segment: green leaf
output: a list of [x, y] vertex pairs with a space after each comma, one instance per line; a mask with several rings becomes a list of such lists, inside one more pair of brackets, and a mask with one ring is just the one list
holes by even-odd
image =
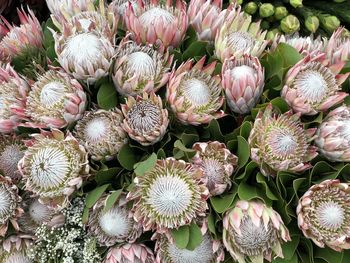
[[243, 182], [239, 184], [238, 191], [238, 195], [240, 199], [245, 200], [251, 200], [255, 198], [259, 197], [257, 190], [255, 186], [248, 185], [247, 183]]
[[266, 177], [264, 176], [259, 172], [258, 174], [257, 172], [256, 178], [257, 182], [262, 185], [263, 185], [264, 190], [265, 188], [265, 193], [267, 197], [271, 200], [278, 200], [278, 196], [277, 198], [276, 195], [272, 193], [272, 192], [266, 182]]
[[276, 51], [280, 53], [283, 60], [284, 68], [289, 68], [294, 65], [304, 57], [296, 50], [296, 49], [289, 45], [285, 43], [281, 43], [277, 46]]
[[283, 254], [285, 259], [289, 260], [290, 259], [294, 256], [298, 245], [300, 240], [300, 236], [298, 235], [293, 235], [295, 236], [291, 236], [291, 241], [283, 243], [282, 246]]
[[174, 239], [177, 247], [181, 249], [185, 249], [187, 246], [189, 242], [189, 237], [190, 233], [189, 226], [187, 225], [183, 226], [182, 226], [178, 229], [172, 229], [171, 232]]
[[111, 184], [106, 184], [104, 185], [103, 185], [94, 189], [94, 190], [88, 193], [86, 199], [86, 207], [88, 208], [92, 208], [94, 205], [106, 190], [109, 186]]
[[211, 233], [215, 235], [216, 235], [216, 233], [215, 222], [214, 217], [212, 213], [210, 213], [208, 217], [208, 228]]
[[243, 138], [248, 139], [250, 133], [252, 128], [252, 123], [247, 121], [243, 122], [240, 128], [240, 134]]
[[189, 227], [189, 240], [186, 249], [191, 250], [193, 250], [201, 244], [203, 237], [202, 239], [202, 234], [200, 229], [198, 225], [196, 223], [192, 223]]
[[100, 108], [107, 110], [111, 109], [117, 106], [118, 103], [117, 92], [113, 84], [111, 83], [105, 83], [100, 86], [100, 87], [97, 94], [97, 101]]
[[238, 157], [238, 167], [241, 168], [247, 163], [250, 157], [250, 148], [248, 143], [245, 138], [241, 136], [237, 136], [238, 145], [238, 149], [237, 153]]
[[230, 206], [234, 200], [235, 196], [236, 196], [236, 192], [234, 192], [234, 193], [226, 195], [222, 197], [215, 196], [210, 198], [210, 201], [213, 208], [217, 213], [224, 213]]
[[315, 258], [319, 258], [324, 260], [329, 263], [340, 263], [342, 262], [343, 254], [339, 252], [337, 252], [327, 247], [323, 248], [320, 248], [315, 246], [315, 255], [314, 253]]
[[196, 56], [202, 56], [206, 55], [206, 47], [208, 43], [209, 42], [203, 41], [194, 41], [196, 42], [192, 42], [187, 49], [183, 52], [182, 59], [184, 61], [190, 59], [191, 59]]
[[151, 154], [146, 160], [141, 162], [134, 165], [135, 170], [134, 171], [137, 176], [141, 176], [143, 175], [152, 169], [155, 165], [157, 161], [157, 155], [154, 153]]
[[82, 218], [83, 225], [84, 223], [85, 225], [88, 221], [89, 217], [89, 208], [85, 207], [84, 208]]
[[118, 199], [122, 192], [122, 189], [120, 189], [116, 191], [112, 191], [109, 195], [106, 200], [106, 204], [104, 208], [104, 211], [107, 211], [111, 209], [114, 205]]
[[137, 161], [134, 153], [130, 147], [129, 144], [125, 144], [121, 149], [118, 154], [117, 158], [120, 164], [126, 169], [130, 171], [133, 170], [134, 165]]
[[98, 184], [99, 185], [105, 184], [105, 183], [109, 182], [114, 179], [114, 178], [118, 173], [121, 169], [122, 168], [113, 167], [106, 170], [102, 170], [98, 171], [96, 175], [95, 176], [95, 180]]

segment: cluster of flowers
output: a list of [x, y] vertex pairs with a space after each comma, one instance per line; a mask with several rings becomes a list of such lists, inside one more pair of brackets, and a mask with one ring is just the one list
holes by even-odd
[[[234, 3], [224, 10], [220, 0], [192, 0], [188, 6], [182, 1], [114, 1], [108, 5], [102, 0], [96, 5], [90, 0], [47, 0], [55, 28], [51, 28], [59, 68], [48, 59], [49, 70], [38, 73], [35, 81], [16, 72], [13, 66], [16, 57], [34, 49], [43, 50], [44, 35], [40, 24], [31, 11], [18, 10], [21, 26], [12, 26], [2, 18], [0, 49], [0, 171], [0, 235], [1, 239], [0, 260], [6, 263], [50, 262], [51, 258], [62, 254], [65, 262], [79, 262], [208, 263], [224, 261], [226, 249], [235, 261], [243, 263], [247, 260], [257, 263], [283, 256], [281, 244], [291, 239], [288, 230], [279, 214], [260, 200], [238, 200], [224, 213], [222, 221], [222, 241], [213, 238], [208, 229], [208, 197], [222, 194], [231, 188], [233, 171], [237, 170], [238, 158], [220, 141], [198, 142], [193, 145], [194, 157], [188, 162], [170, 157], [156, 161], [154, 166], [143, 175], [135, 177], [132, 191], [106, 192], [87, 210], [88, 220], [82, 225], [83, 207], [81, 199], [71, 199], [78, 194], [83, 194], [80, 187], [94, 175], [93, 162], [113, 160], [123, 147], [132, 140], [144, 146], [154, 145], [165, 137], [169, 124], [169, 113], [157, 91], [166, 85], [166, 103], [180, 124], [198, 126], [225, 116], [224, 103], [236, 114], [248, 114], [260, 100], [264, 87], [264, 70], [259, 59], [267, 48], [274, 51], [280, 43], [286, 43], [294, 47], [304, 58], [291, 67], [286, 75], [281, 95], [292, 110], [281, 115], [269, 105], [257, 115], [249, 139], [251, 159], [257, 163], [263, 175], [274, 178], [279, 171], [301, 173], [311, 167], [310, 161], [320, 154], [332, 162], [350, 162], [350, 107], [344, 105], [330, 111], [318, 128], [306, 128], [300, 119], [301, 115], [315, 115], [343, 102], [348, 94], [341, 91], [341, 84], [346, 81], [350, 73], [341, 73], [350, 56], [350, 39], [342, 37], [343, 28], [336, 31], [330, 39], [314, 39], [310, 37], [279, 36], [273, 41], [265, 40], [266, 32]], [[327, 246], [338, 251], [350, 248], [350, 196], [349, 183], [343, 183], [338, 180], [326, 180], [310, 188], [299, 201], [297, 212], [298, 224], [304, 235], [321, 247]], [[199, 40], [208, 41], [215, 46], [214, 53], [222, 65], [221, 74], [216, 74], [218, 62], [207, 63], [206, 57], [188, 60], [176, 66], [173, 52], [183, 41], [189, 26], [193, 27]], [[110, 110], [98, 109], [90, 103], [89, 86], [110, 75], [119, 94], [125, 97], [125, 103]], [[200, 244], [191, 250], [177, 246], [172, 231], [196, 223], [202, 236]], [[155, 247], [151, 249], [138, 240], [145, 231], [152, 231]], [[129, 33], [116, 45], [117, 31], [122, 28]], [[109, 247], [105, 257], [100, 259], [95, 241], [99, 247]], [[41, 129], [38, 133], [25, 134], [19, 131], [26, 129]]]

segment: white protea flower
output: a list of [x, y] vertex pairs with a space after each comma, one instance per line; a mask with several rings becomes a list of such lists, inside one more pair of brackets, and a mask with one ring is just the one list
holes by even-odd
[[69, 196], [78, 188], [81, 186], [83, 178], [88, 175], [89, 169], [87, 154], [83, 146], [79, 145], [78, 141], [68, 132], [66, 136], [60, 131], [52, 128], [52, 132], [44, 132], [32, 135], [35, 139], [28, 143], [28, 148], [18, 166], [21, 173], [26, 184], [26, 190], [30, 191], [39, 196], [40, 202], [48, 205], [53, 208], [61, 209], [67, 205]]
[[108, 111], [100, 109], [100, 110], [86, 112], [83, 118], [76, 123], [74, 135], [82, 146], [83, 144], [93, 160], [112, 160], [124, 145], [128, 142], [127, 135], [122, 127], [123, 115], [117, 108]]
[[176, 160], [173, 158], [168, 158], [163, 160], [158, 160], [154, 168], [142, 176], [135, 178], [135, 189], [128, 194], [128, 199], [136, 200], [133, 207], [135, 220], [143, 225], [144, 230], [161, 230], [165, 228], [177, 228], [183, 225], [189, 224], [195, 217], [204, 216], [207, 208], [206, 200], [209, 193], [203, 181], [203, 171], [198, 167], [192, 165], [181, 160]]
[[89, 221], [88, 223], [89, 231], [92, 235], [96, 237], [98, 242], [103, 246], [112, 246], [118, 243], [126, 242], [133, 243], [142, 233], [142, 225], [138, 223], [133, 220], [133, 214], [131, 211], [125, 198], [125, 194], [121, 194], [119, 198], [111, 208], [107, 210], [105, 209], [106, 203], [108, 199], [108, 195], [101, 197], [93, 207], [92, 211], [89, 216]]
[[70, 16], [79, 13], [83, 11], [87, 11], [88, 9], [93, 7], [94, 3], [90, 0], [46, 0], [47, 5], [51, 13], [55, 15], [56, 14], [65, 13]]
[[34, 83], [31, 90], [28, 95], [26, 106], [26, 114], [31, 120], [25, 124], [32, 127], [47, 128], [63, 128], [81, 118], [85, 110], [87, 103], [87, 98], [83, 88], [77, 80], [73, 79], [67, 74], [63, 72], [52, 70], [50, 70], [38, 78], [37, 82]]
[[18, 170], [18, 163], [22, 158], [24, 156], [24, 152], [26, 148], [24, 144], [21, 139], [13, 135], [12, 136], [0, 135], [0, 170], [2, 174], [6, 177], [10, 177], [14, 182], [18, 181], [21, 177], [21, 176]]
[[19, 226], [17, 220], [23, 213], [23, 209], [20, 206], [21, 198], [18, 194], [18, 190], [17, 186], [13, 184], [10, 178], [0, 176], [0, 237], [5, 236], [7, 232], [9, 221], [17, 232], [19, 230]]
[[118, 46], [116, 53], [116, 60], [114, 65], [112, 78], [116, 88], [119, 93], [125, 96], [131, 96], [140, 95], [144, 92], [149, 93], [153, 91], [156, 92], [167, 83], [170, 75], [170, 69], [173, 59], [173, 55], [170, 55], [168, 51], [163, 48], [154, 49], [154, 46], [144, 46], [138, 45], [134, 42], [128, 40], [128, 37], [125, 37]]
[[3, 263], [34, 263], [29, 259], [28, 254], [29, 251], [31, 246], [33, 245], [33, 241], [34, 237], [30, 235], [24, 234], [20, 234], [18, 235], [12, 235], [8, 237], [2, 241], [2, 245], [0, 248], [0, 262]]

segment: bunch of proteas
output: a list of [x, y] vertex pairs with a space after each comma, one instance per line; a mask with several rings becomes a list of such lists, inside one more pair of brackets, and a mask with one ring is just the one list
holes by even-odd
[[226, 248], [234, 259], [240, 263], [245, 263], [248, 257], [252, 263], [264, 263], [264, 258], [270, 262], [274, 256], [283, 258], [283, 254], [281, 244], [291, 240], [289, 233], [280, 216], [277, 212], [260, 201], [251, 201], [239, 200], [232, 209], [226, 212], [223, 221], [223, 242]]
[[350, 198], [350, 192], [349, 183], [342, 183], [338, 180], [326, 180], [318, 184], [311, 186], [307, 192], [302, 196], [297, 207], [298, 225], [306, 237], [311, 239], [317, 245], [321, 247], [327, 246], [337, 251], [350, 248], [350, 210], [349, 206]]
[[272, 104], [269, 104], [264, 111], [260, 111], [256, 118], [248, 140], [251, 148], [251, 157], [259, 166], [262, 173], [266, 176], [270, 176], [275, 177], [278, 171], [303, 172], [311, 167], [310, 160], [317, 156], [316, 147], [309, 144], [313, 140], [316, 129], [312, 128], [305, 130], [300, 120], [300, 114], [294, 114], [290, 111], [280, 115], [273, 112]]

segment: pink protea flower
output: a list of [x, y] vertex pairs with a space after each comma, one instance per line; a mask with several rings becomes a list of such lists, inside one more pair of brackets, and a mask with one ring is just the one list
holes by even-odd
[[345, 32], [345, 28], [341, 27], [340, 27], [335, 31], [334, 31], [332, 35], [328, 41], [325, 41], [324, 46], [325, 53], [327, 54], [327, 58], [331, 61], [332, 64], [336, 64], [342, 62], [348, 62], [350, 59], [350, 39], [349, 37], [345, 37], [343, 36]]
[[8, 224], [11, 223], [13, 227], [16, 231], [19, 231], [19, 226], [17, 221], [19, 217], [23, 215], [23, 210], [20, 206], [21, 198], [18, 194], [18, 189], [16, 185], [12, 182], [10, 178], [4, 177], [0, 175], [0, 237], [4, 237], [8, 229]]
[[121, 195], [111, 208], [107, 209], [105, 207], [108, 199], [108, 195], [105, 195], [99, 199], [92, 209], [89, 216], [88, 229], [89, 233], [96, 237], [100, 245], [105, 246], [112, 246], [118, 243], [127, 242], [131, 243], [135, 242], [138, 237], [142, 234], [142, 225], [139, 223], [134, 221], [133, 217], [133, 213], [130, 209], [130, 203], [129, 205], [125, 198], [126, 195], [123, 192]]
[[157, 96], [153, 93], [150, 94], [144, 93], [142, 97], [137, 95], [136, 99], [130, 96], [126, 101], [126, 104], [122, 104], [121, 107], [123, 113], [125, 117], [122, 125], [126, 133], [134, 140], [145, 146], [152, 145], [160, 141], [166, 133], [169, 122], [167, 109], [163, 108], [162, 100], [160, 96]]
[[189, 60], [182, 64], [176, 69], [172, 71], [167, 88], [166, 97], [171, 108], [176, 115], [177, 119], [184, 124], [199, 125], [209, 123], [211, 120], [221, 118], [226, 114], [220, 109], [224, 102], [224, 98], [222, 95], [223, 90], [221, 86], [221, 79], [219, 75], [213, 76], [216, 64], [215, 61], [204, 67], [205, 57], [202, 57], [197, 63], [193, 65], [193, 60]]
[[24, 10], [17, 10], [21, 25], [19, 26], [13, 26], [4, 18], [0, 18], [0, 23], [1, 30], [8, 33], [1, 39], [0, 46], [0, 61], [4, 62], [8, 62], [12, 61], [12, 58], [23, 53], [24, 51], [28, 50], [35, 48], [39, 49], [42, 48], [43, 36], [42, 28], [40, 23], [32, 11], [33, 10], [28, 9], [29, 14], [26, 14]]
[[219, 195], [231, 187], [231, 176], [233, 172], [237, 166], [237, 160], [238, 158], [227, 149], [224, 143], [221, 143], [217, 141], [211, 142], [199, 142], [194, 144], [192, 148], [196, 151], [196, 155], [192, 158], [191, 162], [201, 167], [207, 180], [207, 187], [211, 195]]
[[204, 41], [214, 41], [217, 32], [221, 27], [226, 17], [227, 9], [222, 11], [222, 0], [194, 0], [190, 2], [187, 12], [189, 19], [189, 24], [193, 27], [197, 34], [197, 39]]
[[43, 75], [39, 76], [37, 81], [32, 86], [32, 88], [28, 95], [26, 106], [26, 114], [31, 120], [25, 124], [28, 126], [43, 128], [49, 127], [50, 128], [63, 128], [72, 123], [82, 118], [84, 112], [87, 104], [87, 98], [82, 86], [77, 80], [73, 79], [66, 73], [54, 70], [49, 70]]
[[272, 106], [270, 103], [264, 111], [260, 111], [256, 118], [248, 140], [251, 150], [251, 157], [260, 167], [260, 171], [266, 176], [270, 176], [275, 177], [278, 171], [302, 172], [312, 167], [309, 161], [317, 156], [317, 147], [309, 145], [312, 140], [317, 129], [313, 128], [305, 130], [300, 120], [300, 114], [294, 114], [290, 111], [280, 115], [273, 113]]
[[317, 54], [311, 53], [292, 67], [285, 76], [285, 83], [281, 95], [292, 109], [296, 112], [307, 115], [314, 115], [321, 111], [325, 111], [336, 104], [341, 103], [348, 94], [340, 91], [341, 89], [341, 85], [348, 77], [350, 73], [340, 74], [340, 72], [345, 65], [345, 62], [340, 62], [336, 64], [330, 64], [324, 53]]
[[119, 263], [123, 262], [127, 263], [128, 262], [151, 263], [155, 263], [155, 260], [154, 255], [152, 250], [147, 247], [143, 244], [132, 244], [129, 243], [119, 246], [112, 247], [108, 250], [107, 255], [103, 263]]
[[81, 187], [83, 179], [88, 176], [89, 171], [88, 156], [83, 146], [79, 145], [78, 141], [68, 131], [66, 135], [62, 132], [53, 128], [51, 132], [42, 131], [41, 134], [32, 134], [33, 140], [27, 142], [28, 149], [26, 151], [24, 156], [19, 163], [18, 167], [23, 177], [26, 190], [32, 192], [39, 197], [40, 202], [58, 210], [63, 208], [68, 204], [69, 198], [75, 190]]
[[2, 241], [2, 245], [0, 248], [0, 261], [4, 263], [30, 263], [32, 262], [28, 256], [29, 253], [28, 253], [30, 249], [34, 242], [34, 236], [29, 235], [25, 234], [20, 234], [16, 235], [12, 235], [3, 240]]
[[142, 12], [143, 5], [148, 4], [150, 2], [148, 0], [144, 0], [143, 3], [144, 4], [140, 6], [138, 5], [138, 1], [136, 0], [114, 0], [110, 3], [109, 8], [109, 9], [113, 11], [116, 15], [117, 13], [121, 19], [121, 23], [122, 28], [125, 28], [126, 24], [126, 18], [127, 20], [126, 13], [126, 12], [129, 6], [129, 2], [132, 6], [133, 10], [135, 14], [138, 14]]
[[241, 114], [246, 114], [250, 112], [253, 107], [255, 107], [259, 100], [263, 91], [264, 83], [264, 69], [261, 65], [258, 58], [247, 54], [245, 54], [239, 58], [233, 57], [225, 60], [222, 69], [222, 87], [224, 88], [227, 100], [227, 103], [233, 112]]
[[70, 16], [91, 9], [94, 5], [93, 1], [89, 0], [46, 0], [47, 5], [49, 9], [53, 15], [64, 13]]
[[0, 114], [0, 132], [5, 133], [9, 133], [13, 131], [25, 117], [25, 110], [26, 98], [28, 93], [30, 89], [29, 83], [25, 79], [18, 75], [16, 71], [8, 64], [6, 65], [0, 65], [0, 83], [1, 87], [0, 92], [0, 99], [1, 103]]
[[223, 221], [223, 242], [226, 248], [230, 253], [234, 260], [241, 262], [246, 262], [247, 257], [253, 262], [263, 262], [264, 258], [271, 262], [272, 258], [278, 257], [283, 258], [283, 254], [281, 244], [291, 240], [287, 227], [284, 224], [280, 216], [277, 212], [260, 201], [251, 201], [239, 200], [233, 208], [226, 212]]
[[173, 1], [167, 0], [163, 5], [157, 0], [151, 0], [149, 4], [144, 4], [143, 0], [137, 0], [137, 7], [136, 11], [131, 3], [128, 7], [125, 15], [126, 25], [129, 31], [132, 32], [132, 36], [135, 41], [140, 44], [160, 44], [167, 48], [167, 47], [171, 47], [175, 48], [179, 46], [185, 35], [188, 25], [188, 19], [186, 11], [186, 3], [182, 0], [176, 0], [176, 6], [173, 6]]
[[168, 50], [162, 48], [154, 49], [153, 45], [146, 46], [138, 45], [134, 42], [129, 40], [128, 36], [121, 41], [121, 42], [118, 46], [116, 53], [116, 60], [114, 65], [112, 78], [117, 90], [121, 95], [128, 96], [133, 96], [140, 95], [144, 92], [148, 93], [157, 91], [168, 82], [171, 67], [174, 56], [169, 54]]
[[322, 247], [327, 246], [337, 251], [341, 251], [344, 249], [350, 249], [350, 213], [349, 209], [350, 195], [350, 190], [349, 183], [342, 183], [338, 180], [326, 180], [318, 184], [311, 186], [307, 192], [300, 198], [299, 203], [297, 207], [298, 225], [305, 237], [310, 238], [317, 246]]
[[204, 216], [207, 208], [206, 200], [209, 193], [203, 181], [203, 171], [198, 167], [192, 165], [181, 160], [176, 160], [173, 158], [169, 158], [162, 160], [158, 160], [154, 168], [142, 176], [135, 178], [135, 189], [127, 195], [129, 200], [134, 200], [134, 204], [133, 208], [134, 214], [134, 219], [138, 222], [142, 224], [145, 231], [152, 230], [162, 231], [168, 228], [177, 228], [183, 225], [189, 224], [196, 217]]

